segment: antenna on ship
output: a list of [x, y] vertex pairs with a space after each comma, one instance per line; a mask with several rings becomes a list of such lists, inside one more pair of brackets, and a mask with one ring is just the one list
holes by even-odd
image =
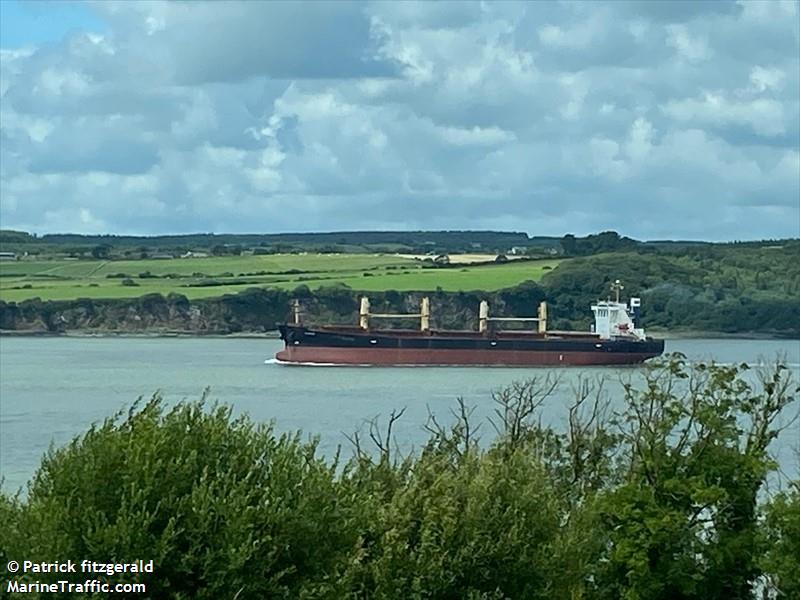
[[615, 282], [611, 285], [611, 289], [614, 293], [615, 291], [616, 298], [616, 302], [619, 303], [620, 299], [620, 293], [624, 288], [619, 279], [618, 279], [614, 281]]

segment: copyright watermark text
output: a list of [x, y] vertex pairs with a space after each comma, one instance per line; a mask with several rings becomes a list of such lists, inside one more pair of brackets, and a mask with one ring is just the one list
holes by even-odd
[[[124, 582], [115, 583], [95, 578], [94, 576], [115, 576], [128, 574], [138, 578], [137, 574], [147, 574], [155, 572], [153, 561], [137, 560], [123, 563], [86, 560], [76, 561], [70, 560], [47, 562], [25, 560], [19, 561], [11, 560], [5, 565], [8, 575], [16, 578], [9, 578], [5, 587], [5, 593], [85, 593], [89, 594], [102, 593], [147, 593], [146, 584], [139, 582], [132, 583]], [[37, 576], [44, 576], [41, 581]]]

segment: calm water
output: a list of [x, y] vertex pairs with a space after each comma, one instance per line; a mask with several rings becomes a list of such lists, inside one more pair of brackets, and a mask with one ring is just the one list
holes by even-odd
[[[491, 392], [515, 380], [555, 372], [564, 380], [560, 390], [543, 406], [543, 419], [557, 425], [565, 422], [565, 405], [570, 401], [570, 386], [579, 376], [604, 377], [611, 379], [606, 389], [613, 390], [620, 377], [637, 376], [638, 368], [563, 368], [559, 369], [287, 367], [266, 362], [281, 347], [279, 340], [216, 338], [0, 338], [0, 474], [5, 479], [4, 490], [16, 490], [30, 478], [50, 443], [63, 444], [95, 422], [129, 406], [138, 397], [161, 391], [168, 401], [199, 398], [206, 387], [211, 387], [211, 397], [232, 405], [237, 413], [247, 413], [256, 421], [275, 420], [278, 430], [299, 430], [320, 436], [322, 451], [330, 455], [338, 445], [348, 445], [345, 435], [365, 426], [366, 421], [380, 415], [385, 419], [393, 409], [406, 408], [406, 413], [396, 426], [397, 442], [405, 449], [417, 446], [427, 437], [423, 429], [429, 410], [445, 423], [456, 398], [460, 396], [475, 408], [474, 419], [483, 423], [480, 434], [489, 438], [494, 430], [486, 420], [492, 413]], [[667, 352], [680, 351], [693, 360], [758, 363], [783, 355], [797, 376], [800, 372], [800, 341], [698, 340], [668, 340]], [[794, 423], [775, 447], [783, 470], [791, 475], [798, 472], [795, 450], [800, 444], [800, 423]]]

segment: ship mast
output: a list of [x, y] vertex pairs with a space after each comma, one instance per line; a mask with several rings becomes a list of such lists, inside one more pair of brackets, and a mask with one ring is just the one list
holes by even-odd
[[302, 308], [301, 303], [299, 299], [295, 298], [292, 302], [292, 310], [293, 324], [297, 326], [301, 326], [303, 321]]
[[611, 285], [611, 292], [615, 292], [616, 298], [616, 302], [619, 303], [620, 299], [620, 293], [624, 288], [619, 279], [617, 279]]
[[404, 314], [374, 313], [370, 313], [370, 302], [368, 296], [362, 296], [360, 301], [359, 320], [359, 327], [364, 330], [370, 330], [370, 318], [387, 318], [391, 319], [408, 318], [420, 319], [420, 330], [426, 332], [430, 332], [430, 302], [428, 297], [423, 297], [421, 300], [420, 312]]

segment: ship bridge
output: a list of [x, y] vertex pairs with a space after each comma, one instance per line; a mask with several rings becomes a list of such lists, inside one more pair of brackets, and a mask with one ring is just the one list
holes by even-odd
[[610, 339], [622, 337], [633, 338], [640, 340], [647, 339], [643, 328], [637, 327], [641, 302], [640, 298], [631, 297], [628, 304], [621, 302], [619, 296], [623, 287], [618, 279], [611, 286], [612, 291], [616, 292], [616, 300], [601, 301], [591, 307], [595, 317], [594, 332], [598, 334], [601, 339]]

